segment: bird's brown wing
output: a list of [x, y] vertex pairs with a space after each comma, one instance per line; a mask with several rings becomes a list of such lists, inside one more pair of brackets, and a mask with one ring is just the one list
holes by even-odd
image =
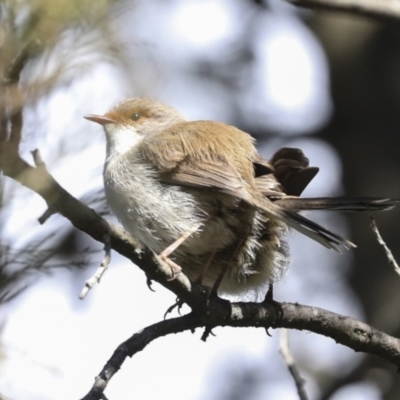
[[165, 183], [181, 185], [187, 186], [207, 188], [213, 190], [217, 190], [230, 195], [241, 198], [246, 200], [249, 196], [248, 191], [244, 188], [242, 180], [235, 169], [228, 165], [214, 163], [198, 162], [193, 165], [188, 163], [184, 163], [170, 171], [160, 173], [160, 180]]
[[250, 197], [247, 188], [254, 180], [254, 169], [252, 161], [256, 153], [252, 138], [247, 134], [227, 125], [209, 121], [195, 121], [177, 125], [163, 132], [144, 138], [140, 146], [140, 153], [145, 160], [157, 170], [161, 182], [171, 184], [211, 189], [220, 191], [246, 200]]
[[268, 174], [255, 179], [255, 183], [257, 188], [262, 194], [264, 196], [272, 200], [279, 199], [287, 196], [282, 186], [276, 179], [273, 174]]
[[256, 189], [255, 171], [266, 170], [270, 168], [259, 161], [251, 136], [232, 127], [222, 124], [209, 121], [198, 121], [174, 126], [160, 133], [144, 138], [137, 149], [145, 162], [157, 171], [161, 182], [172, 184], [217, 190], [245, 200], [249, 204], [263, 211], [268, 218], [279, 220], [327, 247], [338, 250], [338, 246], [352, 247], [351, 243], [317, 224], [297, 214], [277, 206]]

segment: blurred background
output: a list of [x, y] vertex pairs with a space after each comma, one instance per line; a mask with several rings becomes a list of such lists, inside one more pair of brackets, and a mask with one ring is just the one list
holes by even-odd
[[[81, 118], [87, 113], [103, 113], [125, 97], [152, 97], [176, 107], [188, 120], [209, 119], [227, 122], [255, 136], [260, 153], [268, 158], [281, 146], [300, 147], [320, 171], [303, 196], [367, 195], [400, 198], [398, 181], [400, 174], [400, 25], [346, 14], [298, 9], [281, 0], [56, 0], [0, 0], [0, 67], [3, 78], [15, 58], [24, 48], [27, 55], [19, 84], [0, 80], [0, 108], [8, 112], [23, 106], [23, 128], [20, 154], [32, 163], [30, 151], [38, 147], [50, 172], [67, 191], [112, 220], [104, 201], [102, 181], [105, 142], [101, 128]], [[54, 215], [42, 226], [37, 220], [47, 208], [40, 197], [2, 175], [0, 217], [0, 394], [10, 399], [63, 399], [82, 398], [117, 345], [142, 328], [159, 321], [176, 297], [154, 282], [155, 294], [148, 290], [143, 272], [113, 252], [111, 267], [83, 302], [77, 299], [80, 291], [103, 258], [102, 246], [72, 227], [62, 216]], [[199, 331], [159, 339], [124, 364], [105, 391], [109, 399], [298, 399], [295, 386], [279, 353], [279, 330], [272, 330], [269, 338], [263, 330], [218, 328], [205, 344]], [[275, 288], [275, 299], [316, 306], [357, 318], [397, 337], [400, 333], [400, 279], [391, 269], [369, 226], [369, 216], [313, 213], [311, 218], [357, 243], [357, 249], [338, 255], [294, 232], [288, 235], [292, 256], [289, 273]], [[399, 400], [400, 384], [395, 367], [375, 357], [357, 354], [327, 338], [305, 332], [290, 331], [291, 347], [311, 399]], [[376, 216], [382, 235], [399, 260], [400, 208]]]

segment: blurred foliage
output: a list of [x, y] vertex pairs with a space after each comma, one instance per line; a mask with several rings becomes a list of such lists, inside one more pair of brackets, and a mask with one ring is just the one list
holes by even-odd
[[[19, 108], [27, 101], [32, 101], [45, 94], [55, 86], [61, 84], [69, 83], [78, 72], [80, 68], [88, 68], [95, 60], [87, 58], [97, 53], [103, 57], [114, 59], [118, 50], [115, 46], [114, 34], [109, 19], [114, 1], [101, 0], [97, 1], [91, 0], [58, 0], [10, 1], [0, 1], [0, 70], [4, 79], [0, 87], [0, 107], [5, 108]], [[30, 71], [19, 81], [19, 76], [10, 76], [10, 71], [19, 70], [17, 63], [24, 64], [24, 69]]]
[[72, 270], [83, 268], [93, 264], [92, 255], [98, 252], [87, 246], [82, 248], [82, 242], [84, 243], [83, 235], [73, 230], [65, 232], [62, 238], [55, 238], [53, 234], [46, 236], [40, 240], [32, 241], [21, 249], [17, 249], [11, 246], [3, 245], [0, 248], [0, 304], [6, 303], [12, 300], [17, 296], [33, 282], [38, 273], [47, 274], [61, 268]]
[[[33, 40], [38, 42], [45, 47], [53, 45], [59, 38], [63, 31], [75, 27], [83, 27], [89, 24], [97, 23], [99, 19], [103, 19], [109, 10], [110, 1], [104, 0], [95, 1], [91, 0], [60, 0], [56, 1], [46, 0], [30, 0], [26, 1], [22, 0], [10, 0], [1, 2], [1, 14], [3, 35], [8, 37], [9, 44], [18, 45], [23, 45]], [[7, 50], [11, 51], [10, 46]]]
[[[97, 57], [119, 60], [116, 56], [119, 52], [110, 22], [114, 1], [100, 0], [10, 0], [0, 2], [0, 100], [0, 141], [5, 142], [15, 140], [19, 143], [22, 127], [22, 110], [24, 106], [42, 98], [57, 86], [70, 83], [82, 68], [91, 68]], [[88, 257], [91, 253], [87, 247], [79, 246], [70, 238], [80, 236], [79, 243], [85, 243], [84, 236], [68, 227], [62, 237], [49, 234], [42, 239], [31, 241], [21, 249], [16, 249], [2, 237], [0, 243], [0, 303], [8, 302], [17, 296], [33, 279], [27, 279], [38, 272], [47, 273], [59, 267], [78, 268], [89, 264]], [[4, 180], [1, 176], [0, 187], [1, 198], [0, 216], [4, 221], [7, 205], [13, 201], [11, 191], [4, 191]], [[84, 200], [98, 204], [103, 204], [102, 193], [88, 193]], [[12, 138], [13, 132], [17, 138]]]

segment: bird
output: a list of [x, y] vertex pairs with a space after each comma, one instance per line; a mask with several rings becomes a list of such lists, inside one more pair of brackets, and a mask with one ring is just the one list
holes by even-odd
[[263, 294], [285, 275], [290, 260], [288, 247], [285, 236], [289, 228], [296, 230], [329, 249], [339, 250], [355, 247], [353, 243], [300, 214], [304, 210], [379, 211], [391, 209], [397, 202], [386, 198], [357, 197], [353, 198], [300, 198], [301, 194], [318, 172], [319, 168], [310, 166], [308, 158], [298, 148], [280, 148], [268, 161], [259, 154], [251, 135], [233, 126], [214, 121], [188, 121], [173, 107], [149, 98], [127, 98], [103, 115], [92, 114], [84, 116], [88, 120], [99, 124], [104, 128], [106, 139], [106, 156], [103, 175], [107, 203], [126, 231], [149, 248], [170, 266], [172, 279], [182, 271], [193, 281], [210, 289], [211, 293], [233, 295]]

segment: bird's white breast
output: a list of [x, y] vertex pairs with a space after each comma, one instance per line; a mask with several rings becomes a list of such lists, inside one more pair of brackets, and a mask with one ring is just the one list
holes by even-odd
[[160, 252], [175, 240], [205, 218], [204, 214], [198, 207], [193, 195], [183, 191], [178, 186], [165, 185], [159, 182], [155, 171], [141, 160], [139, 155], [130, 150], [128, 159], [124, 155], [106, 160], [104, 171], [105, 190], [107, 201], [111, 209], [124, 227], [130, 234], [144, 243], [156, 252]]

